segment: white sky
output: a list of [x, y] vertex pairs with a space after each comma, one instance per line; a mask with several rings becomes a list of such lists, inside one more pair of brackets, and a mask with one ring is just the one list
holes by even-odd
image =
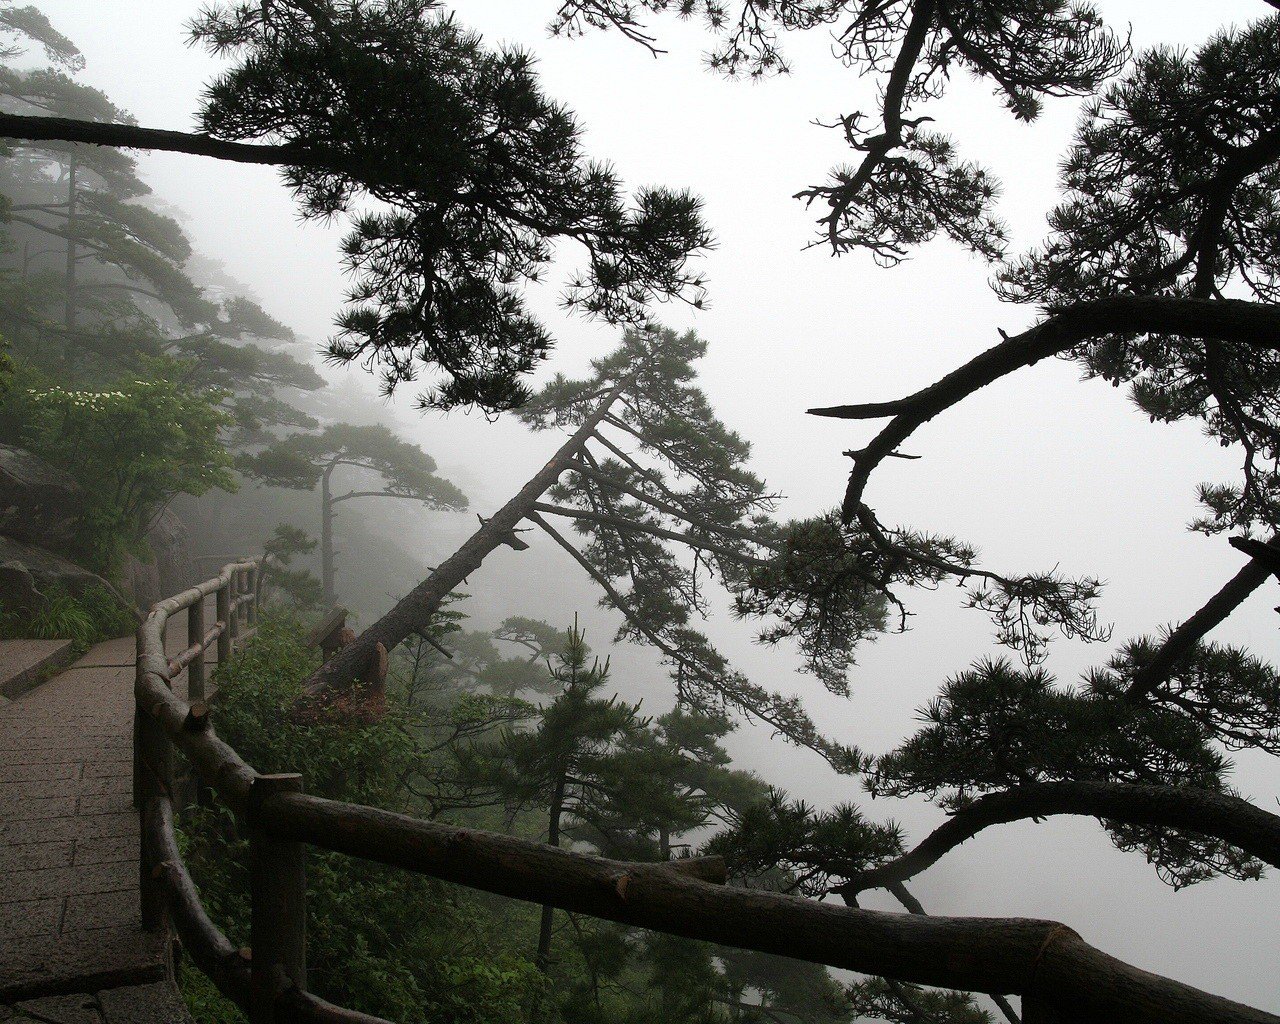
[[[839, 452], [863, 445], [877, 427], [805, 417], [807, 406], [894, 398], [922, 386], [1031, 320], [1030, 310], [998, 305], [987, 286], [989, 268], [944, 242], [933, 243], [897, 270], [878, 270], [867, 257], [801, 249], [812, 238], [812, 218], [790, 196], [848, 158], [836, 135], [809, 122], [873, 105], [873, 85], [832, 61], [821, 38], [792, 40], [793, 77], [761, 84], [726, 83], [701, 69], [701, 34], [668, 18], [659, 24], [668, 55], [659, 60], [613, 36], [550, 41], [543, 30], [556, 4], [513, 0], [473, 0], [456, 4], [459, 18], [494, 42], [513, 42], [538, 53], [545, 89], [578, 112], [591, 154], [611, 160], [627, 183], [687, 186], [702, 196], [720, 247], [706, 259], [711, 305], [707, 311], [664, 310], [672, 327], [694, 326], [712, 343], [702, 379], [720, 415], [755, 445], [755, 468], [788, 498], [786, 512], [805, 516], [839, 503], [848, 464]], [[922, 461], [887, 463], [874, 477], [867, 497], [885, 520], [948, 532], [977, 544], [992, 567], [1025, 570], [1052, 566], [1111, 581], [1101, 608], [1119, 640], [1185, 618], [1238, 569], [1242, 559], [1224, 541], [1185, 533], [1198, 481], [1230, 478], [1238, 459], [1204, 442], [1194, 428], [1150, 425], [1119, 392], [1099, 383], [1080, 384], [1075, 367], [1055, 361], [1008, 378], [918, 432], [908, 446]], [[944, 860], [912, 886], [932, 913], [1046, 916], [1062, 920], [1114, 956], [1274, 1011], [1280, 1010], [1274, 922], [1280, 883], [1211, 882], [1175, 894], [1160, 884], [1139, 855], [1117, 853], [1094, 822], [1059, 820], [990, 830]], [[157, 153], [140, 164], [159, 197], [187, 211], [195, 247], [253, 286], [268, 310], [320, 343], [342, 299], [336, 229], [300, 225], [273, 172]], [[985, 617], [960, 610], [955, 590], [915, 598], [913, 631], [885, 639], [862, 656], [851, 701], [835, 699], [795, 671], [795, 658], [751, 646], [748, 624], [716, 623], [713, 632], [755, 681], [805, 694], [813, 713], [832, 734], [872, 751], [884, 750], [911, 730], [914, 712], [948, 675], [995, 651]], [[183, 46], [183, 25], [200, 4], [186, 0], [37, 0], [89, 58], [83, 77], [151, 127], [189, 129], [212, 60]], [[958, 80], [947, 98], [923, 108], [1005, 182], [1001, 211], [1019, 248], [1038, 241], [1078, 103], [1059, 100], [1034, 127], [1016, 124], [982, 86]], [[491, 511], [537, 467], [555, 441], [477, 416], [418, 417], [407, 392], [388, 412], [471, 492], [476, 510]], [[1132, 25], [1134, 44], [1193, 46], [1224, 25], [1265, 15], [1263, 0], [1099, 0], [1113, 26]], [[502, 613], [559, 615], [535, 604], [549, 574], [565, 595], [564, 617], [596, 600], [571, 567], [543, 544], [528, 556], [502, 555], [471, 581], [473, 594], [490, 585], [504, 595]], [[757, 729], [732, 738], [739, 760], [816, 804], [861, 798], [860, 787]], [[573, 373], [614, 343], [610, 329], [561, 316], [550, 287], [534, 296], [560, 342], [549, 369]], [[1268, 586], [1214, 635], [1276, 660], [1275, 586]], [[1280, 768], [1260, 757], [1240, 757], [1237, 786], [1267, 807], [1280, 791]], [[407, 548], [439, 553], [470, 530], [470, 519], [442, 525], [439, 517], [403, 528]], [[929, 805], [876, 801], [865, 808], [874, 817], [899, 817], [917, 840], [942, 817]], [[1059, 641], [1049, 666], [1065, 682], [1107, 657], [1107, 650]], [[329, 373], [336, 387], [369, 388], [359, 371]]]

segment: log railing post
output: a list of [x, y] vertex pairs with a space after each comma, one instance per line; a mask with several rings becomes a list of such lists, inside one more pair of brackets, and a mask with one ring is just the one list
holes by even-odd
[[223, 629], [218, 638], [217, 644], [218, 662], [220, 666], [225, 664], [230, 660], [234, 628], [231, 610], [231, 583], [229, 579], [228, 583], [219, 588], [216, 593], [216, 610], [217, 620], [223, 624]]
[[247, 621], [249, 629], [255, 628], [258, 620], [258, 582], [260, 571], [259, 566], [255, 564], [247, 573], [247, 586], [246, 593], [254, 597], [246, 604]]
[[249, 1017], [251, 1024], [273, 1024], [275, 1004], [281, 993], [290, 986], [304, 992], [306, 987], [305, 864], [303, 843], [272, 838], [254, 820], [260, 816], [263, 802], [275, 794], [302, 792], [302, 777], [296, 774], [256, 776], [250, 794], [249, 821], [249, 849], [251, 912], [251, 988]]
[[[205, 652], [201, 651], [187, 667], [187, 701], [192, 704], [205, 699]], [[205, 635], [204, 624], [204, 597], [199, 597], [188, 608], [188, 646], [203, 644]]]
[[242, 568], [238, 573], [237, 599], [238, 603], [238, 632], [242, 641], [248, 629], [248, 604], [244, 599], [248, 592], [248, 570]]
[[[134, 801], [140, 812], [140, 846], [139, 871], [141, 924], [146, 931], [156, 931], [163, 927], [165, 918], [165, 895], [163, 885], [151, 874], [156, 862], [156, 851], [149, 849], [145, 822], [155, 802], [172, 798], [174, 773], [174, 747], [164, 727], [142, 706], [135, 702], [134, 735]], [[142, 657], [143, 641], [139, 630], [137, 671], [141, 677], [147, 665]]]

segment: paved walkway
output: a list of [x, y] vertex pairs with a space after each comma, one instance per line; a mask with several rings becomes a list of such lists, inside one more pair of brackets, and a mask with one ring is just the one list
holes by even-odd
[[[156, 1003], [170, 989], [162, 983], [166, 976], [164, 942], [140, 928], [138, 881], [138, 818], [131, 802], [134, 639], [129, 637], [98, 644], [65, 671], [14, 701], [0, 704], [0, 1021], [31, 1019], [84, 1024], [106, 1021], [170, 1022], [181, 1019], [171, 997]], [[170, 652], [184, 647], [185, 618], [171, 624]], [[36, 1012], [26, 1000], [69, 995]], [[144, 1014], [139, 999], [156, 1004]]]

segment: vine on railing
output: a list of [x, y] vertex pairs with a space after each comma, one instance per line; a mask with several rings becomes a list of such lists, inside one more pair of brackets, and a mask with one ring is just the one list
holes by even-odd
[[[1024, 1021], [1153, 1024], [1178, 1021], [1278, 1023], [1277, 1017], [1131, 967], [1089, 946], [1073, 930], [1056, 922], [1030, 919], [948, 918], [877, 912], [725, 884], [724, 863], [717, 858], [693, 858], [654, 864], [615, 861], [499, 834], [423, 821], [402, 814], [306, 795], [298, 774], [260, 775], [215, 734], [205, 693], [205, 652], [216, 640], [218, 663], [224, 663], [257, 623], [262, 562], [244, 561], [227, 565], [218, 577], [155, 605], [138, 629], [134, 791], [142, 822], [140, 877], [143, 927], [174, 930], [193, 963], [256, 1024], [299, 1021], [323, 1024], [389, 1024], [378, 1018], [332, 1005], [307, 991], [305, 847], [312, 845], [506, 896], [671, 934], [937, 987], [1023, 995]], [[251, 949], [235, 949], [209, 917], [179, 854], [174, 831], [174, 752], [182, 751], [201, 784], [211, 788], [246, 828], [250, 848]], [[189, 647], [171, 660], [165, 653], [165, 623], [186, 608]], [[188, 674], [188, 701], [173, 694], [172, 681], [185, 668]], [[206, 630], [203, 605], [216, 594], [217, 624]]]

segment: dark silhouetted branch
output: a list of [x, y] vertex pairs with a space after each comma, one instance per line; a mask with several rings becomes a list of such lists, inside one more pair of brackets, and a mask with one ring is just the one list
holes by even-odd
[[278, 145], [248, 144], [217, 139], [207, 135], [56, 117], [32, 116], [3, 113], [0, 117], [0, 137], [39, 142], [52, 141], [81, 143], [113, 147], [176, 152], [242, 163], [276, 166], [299, 166], [326, 167], [331, 165], [322, 154], [290, 144]]
[[992, 825], [1056, 815], [1081, 815], [1133, 824], [1163, 826], [1221, 839], [1272, 865], [1280, 867], [1280, 818], [1236, 796], [1194, 789], [1113, 782], [1056, 782], [1029, 784], [982, 796], [957, 811], [953, 816], [904, 856], [863, 872], [832, 890], [852, 894], [874, 888], [887, 888], [918, 875], [961, 844]]
[[1274, 574], [1278, 571], [1277, 560], [1280, 556], [1280, 550], [1274, 538], [1268, 543], [1253, 541], [1249, 547], [1243, 549], [1236, 538], [1232, 538], [1231, 544], [1251, 555], [1252, 559], [1216, 594], [1201, 608], [1172, 632], [1150, 660], [1135, 672], [1125, 692], [1127, 700], [1138, 700], [1166, 681], [1178, 660], [1188, 654], [1205, 635], [1223, 621]]
[[871, 472], [920, 426], [996, 380], [1048, 357], [1061, 355], [1084, 340], [1101, 335], [1155, 333], [1241, 343], [1280, 351], [1280, 306], [1237, 300], [1206, 300], [1165, 297], [1119, 296], [1079, 303], [1055, 314], [1033, 327], [994, 346], [923, 390], [897, 401], [809, 409], [812, 415], [849, 419], [893, 418], [868, 445], [856, 454], [842, 509], [846, 523], [854, 518]]

